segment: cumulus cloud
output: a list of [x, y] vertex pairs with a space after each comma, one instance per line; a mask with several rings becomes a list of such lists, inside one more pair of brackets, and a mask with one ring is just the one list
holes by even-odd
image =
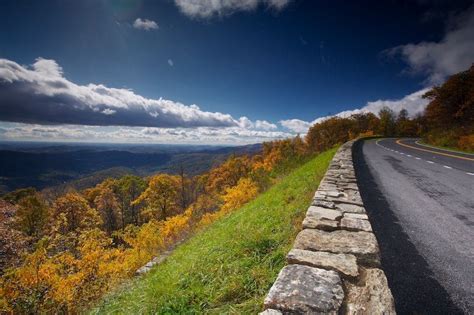
[[147, 31], [157, 29], [159, 28], [158, 24], [154, 21], [146, 19], [137, 18], [134, 22], [133, 25], [134, 28], [143, 30]]
[[285, 128], [293, 132], [300, 133], [306, 133], [311, 126], [333, 117], [337, 117], [346, 118], [356, 114], [372, 113], [377, 115], [383, 107], [387, 107], [391, 109], [395, 112], [398, 112], [403, 109], [406, 109], [411, 117], [423, 112], [429, 101], [421, 97], [431, 88], [426, 88], [410, 94], [400, 99], [390, 100], [382, 100], [370, 101], [363, 107], [358, 109], [343, 111], [335, 115], [320, 117], [312, 121], [305, 121], [297, 119], [281, 120], [279, 123]]
[[66, 79], [63, 75], [62, 69], [55, 61], [38, 58], [32, 66], [28, 67], [6, 59], [0, 59], [0, 120], [6, 121], [43, 124], [113, 125], [174, 128], [179, 127], [236, 127], [241, 125], [242, 121], [227, 114], [203, 111], [196, 105], [186, 105], [166, 99], [150, 99], [139, 95], [128, 89], [118, 88], [111, 88], [101, 84], [78, 85]]
[[474, 5], [466, 12], [457, 16], [450, 20], [443, 38], [437, 42], [428, 42], [426, 41], [415, 44], [412, 43], [395, 47], [383, 52], [390, 56], [401, 56], [409, 67], [408, 71], [414, 73], [419, 73], [427, 75], [427, 83], [432, 84], [439, 84], [443, 82], [446, 77], [455, 73], [468, 69], [474, 61]]
[[281, 120], [280, 123], [283, 127], [294, 132], [299, 133], [306, 133], [312, 124], [313, 123], [305, 121], [298, 119], [289, 119], [287, 120]]
[[239, 11], [251, 11], [256, 9], [261, 3], [268, 8], [276, 10], [281, 10], [288, 5], [291, 0], [175, 0], [175, 3], [183, 13], [191, 17], [204, 18], [208, 18], [216, 15], [220, 16], [229, 15]]
[[261, 130], [274, 130], [278, 128], [277, 125], [274, 124], [264, 120], [256, 120], [255, 124], [255, 128]]

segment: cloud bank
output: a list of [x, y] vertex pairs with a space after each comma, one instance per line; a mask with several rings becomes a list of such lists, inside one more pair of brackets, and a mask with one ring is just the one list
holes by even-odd
[[408, 72], [427, 75], [427, 84], [440, 84], [450, 75], [468, 69], [474, 61], [474, 6], [473, 6], [464, 13], [454, 17], [448, 24], [446, 32], [443, 37], [439, 42], [423, 42], [415, 44], [412, 43], [395, 47], [383, 52], [386, 54], [393, 57], [399, 56], [409, 65]]
[[343, 111], [335, 115], [320, 117], [312, 121], [307, 121], [296, 119], [282, 120], [279, 122], [281, 126], [292, 132], [299, 133], [306, 133], [311, 126], [321, 122], [332, 117], [337, 117], [346, 118], [355, 114], [370, 113], [377, 114], [384, 107], [388, 107], [394, 111], [398, 112], [403, 109], [406, 109], [411, 117], [423, 112], [429, 101], [421, 97], [431, 88], [425, 88], [397, 100], [384, 100], [370, 101], [362, 108], [358, 109]]
[[294, 135], [288, 132], [276, 131], [255, 130], [238, 127], [220, 128], [205, 127], [191, 128], [179, 128], [171, 129], [167, 128], [139, 127], [88, 126], [70, 125], [49, 126], [33, 124], [12, 123], [0, 123], [0, 138], [11, 140], [48, 141], [76, 141], [85, 142], [146, 143], [202, 144], [224, 144], [229, 145], [248, 144], [287, 138]]
[[175, 0], [175, 3], [179, 8], [181, 12], [190, 17], [197, 18], [209, 18], [215, 16], [223, 16], [232, 14], [238, 11], [251, 11], [256, 9], [260, 5], [264, 5], [266, 8], [276, 10], [281, 10], [289, 4], [291, 0]]
[[66, 79], [60, 65], [54, 60], [39, 58], [30, 66], [24, 66], [8, 59], [0, 59], [0, 138], [12, 140], [87, 141], [131, 142], [156, 142], [229, 144], [252, 143], [290, 137], [291, 133], [277, 130], [278, 126], [265, 120], [252, 121], [245, 116], [237, 119], [228, 114], [203, 111], [196, 105], [185, 105], [181, 103], [163, 99], [150, 99], [139, 95], [128, 89], [112, 88], [99, 84], [78, 85]]
[[134, 22], [133, 25], [134, 28], [143, 30], [147, 31], [159, 28], [157, 23], [154, 21], [146, 19], [137, 18]]

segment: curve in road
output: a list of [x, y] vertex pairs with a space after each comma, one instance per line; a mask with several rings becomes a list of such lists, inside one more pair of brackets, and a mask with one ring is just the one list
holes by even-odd
[[379, 241], [382, 259], [382, 266], [386, 273], [396, 303], [397, 313], [402, 314], [458, 314], [474, 312], [474, 162], [471, 155], [431, 148], [418, 144], [416, 139], [373, 139], [357, 142], [354, 151], [354, 163], [360, 191], [375, 233]]

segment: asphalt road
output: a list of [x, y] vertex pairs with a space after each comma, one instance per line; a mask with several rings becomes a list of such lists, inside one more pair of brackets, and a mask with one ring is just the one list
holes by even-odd
[[474, 155], [465, 154], [435, 149], [418, 144], [415, 139], [376, 139], [357, 142], [354, 152], [354, 162], [360, 190], [381, 249], [382, 266], [386, 273], [395, 300], [397, 312], [401, 314], [474, 314]]

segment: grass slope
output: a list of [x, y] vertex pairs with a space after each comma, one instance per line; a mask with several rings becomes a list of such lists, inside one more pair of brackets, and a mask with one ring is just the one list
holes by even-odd
[[91, 313], [101, 313], [134, 314], [138, 313], [183, 314], [205, 313], [212, 314], [233, 313], [237, 314], [256, 313], [261, 310], [264, 297], [285, 262], [285, 257], [298, 231], [305, 212], [318, 185], [335, 151], [332, 149], [318, 156], [283, 178], [266, 192], [237, 211], [218, 221], [177, 248], [167, 260], [142, 277], [137, 278], [105, 298]]
[[463, 153], [474, 154], [474, 151], [472, 150], [462, 150], [458, 148], [450, 146], [446, 146], [436, 145], [430, 144], [424, 141], [420, 141], [420, 145], [421, 144], [425, 146], [430, 147], [437, 149], [442, 149], [458, 153]]

